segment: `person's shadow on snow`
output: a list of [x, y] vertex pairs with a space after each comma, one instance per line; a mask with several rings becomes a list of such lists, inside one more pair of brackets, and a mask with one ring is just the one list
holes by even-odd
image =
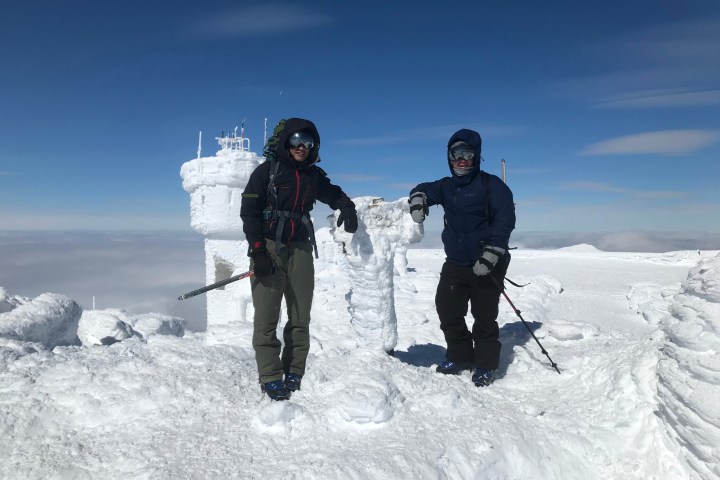
[[[520, 320], [512, 323], [506, 323], [500, 328], [499, 339], [502, 345], [499, 361], [498, 379], [504, 376], [509, 366], [514, 360], [514, 348], [517, 346], [522, 346], [533, 340], [528, 329]], [[419, 367], [424, 367], [428, 368], [441, 363], [445, 360], [445, 347], [433, 344], [411, 345], [406, 352], [397, 350], [394, 353], [394, 357], [404, 363]], [[532, 321], [527, 323], [529, 328], [534, 332], [542, 326], [541, 322]]]
[[499, 361], [498, 378], [504, 377], [510, 364], [514, 361], [514, 348], [517, 346], [522, 346], [530, 342], [534, 344], [528, 326], [533, 333], [541, 327], [542, 323], [535, 321], [526, 322], [528, 327], [525, 326], [522, 321], [518, 321], [511, 323], [506, 323], [500, 328], [499, 339], [502, 345]]
[[433, 344], [423, 344], [421, 345], [413, 345], [409, 347], [407, 351], [403, 351], [395, 350], [394, 357], [404, 363], [419, 367], [429, 367], [440, 363], [445, 360], [445, 348], [441, 346]]

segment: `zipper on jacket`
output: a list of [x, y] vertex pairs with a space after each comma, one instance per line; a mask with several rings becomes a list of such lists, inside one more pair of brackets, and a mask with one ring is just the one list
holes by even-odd
[[[462, 242], [465, 236], [465, 232], [460, 219], [460, 214], [456, 215], [458, 222], [457, 229], [459, 237], [459, 241]], [[453, 208], [456, 213], [460, 212], [457, 207], [457, 203], [456, 201], [460, 191], [461, 187], [457, 186], [459, 187], [455, 187], [455, 193], [453, 196]]]

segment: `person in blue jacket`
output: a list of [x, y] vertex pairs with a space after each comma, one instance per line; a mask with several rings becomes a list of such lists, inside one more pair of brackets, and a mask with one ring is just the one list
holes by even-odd
[[[444, 210], [444, 228], [441, 236], [446, 256], [442, 269], [435, 299], [436, 308], [447, 345], [446, 360], [435, 369], [442, 374], [457, 374], [465, 370], [474, 369], [472, 379], [476, 386], [487, 386], [494, 381], [498, 367], [501, 345], [499, 341], [498, 305], [504, 278], [510, 261], [508, 246], [510, 235], [515, 226], [515, 211], [512, 192], [501, 179], [480, 169], [482, 140], [478, 132], [462, 128], [452, 135], [448, 143], [447, 160], [451, 175], [433, 182], [421, 183], [411, 190], [409, 199], [411, 216], [415, 222], [422, 223], [429, 212], [428, 207], [441, 204]], [[469, 301], [474, 322], [471, 333], [465, 322]]]

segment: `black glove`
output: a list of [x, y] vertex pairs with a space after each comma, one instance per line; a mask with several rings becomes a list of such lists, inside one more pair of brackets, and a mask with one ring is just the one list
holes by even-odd
[[344, 222], [344, 227], [345, 231], [352, 234], [356, 232], [358, 227], [358, 222], [357, 213], [354, 204], [340, 208], [340, 214], [337, 221], [337, 227], [340, 227]]
[[255, 246], [250, 248], [248, 255], [252, 258], [253, 263], [254, 277], [259, 278], [266, 277], [272, 275], [274, 270], [274, 264], [272, 259], [268, 253], [264, 243], [256, 242]]
[[503, 248], [486, 245], [480, 258], [476, 262], [473, 267], [473, 272], [478, 276], [485, 276], [491, 273], [496, 266], [500, 258], [504, 256], [506, 251]]

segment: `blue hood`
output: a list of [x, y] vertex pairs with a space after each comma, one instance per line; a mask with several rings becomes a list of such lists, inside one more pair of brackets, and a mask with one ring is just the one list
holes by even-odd
[[473, 164], [473, 169], [471, 173], [461, 178], [454, 174], [448, 155], [446, 155], [448, 166], [454, 181], [465, 178], [469, 180], [475, 177], [480, 170], [481, 156], [481, 149], [482, 141], [479, 133], [475, 131], [467, 129], [461, 129], [454, 133], [450, 138], [447, 146], [449, 151], [450, 146], [457, 141], [462, 141], [473, 147], [475, 152], [475, 158]]

